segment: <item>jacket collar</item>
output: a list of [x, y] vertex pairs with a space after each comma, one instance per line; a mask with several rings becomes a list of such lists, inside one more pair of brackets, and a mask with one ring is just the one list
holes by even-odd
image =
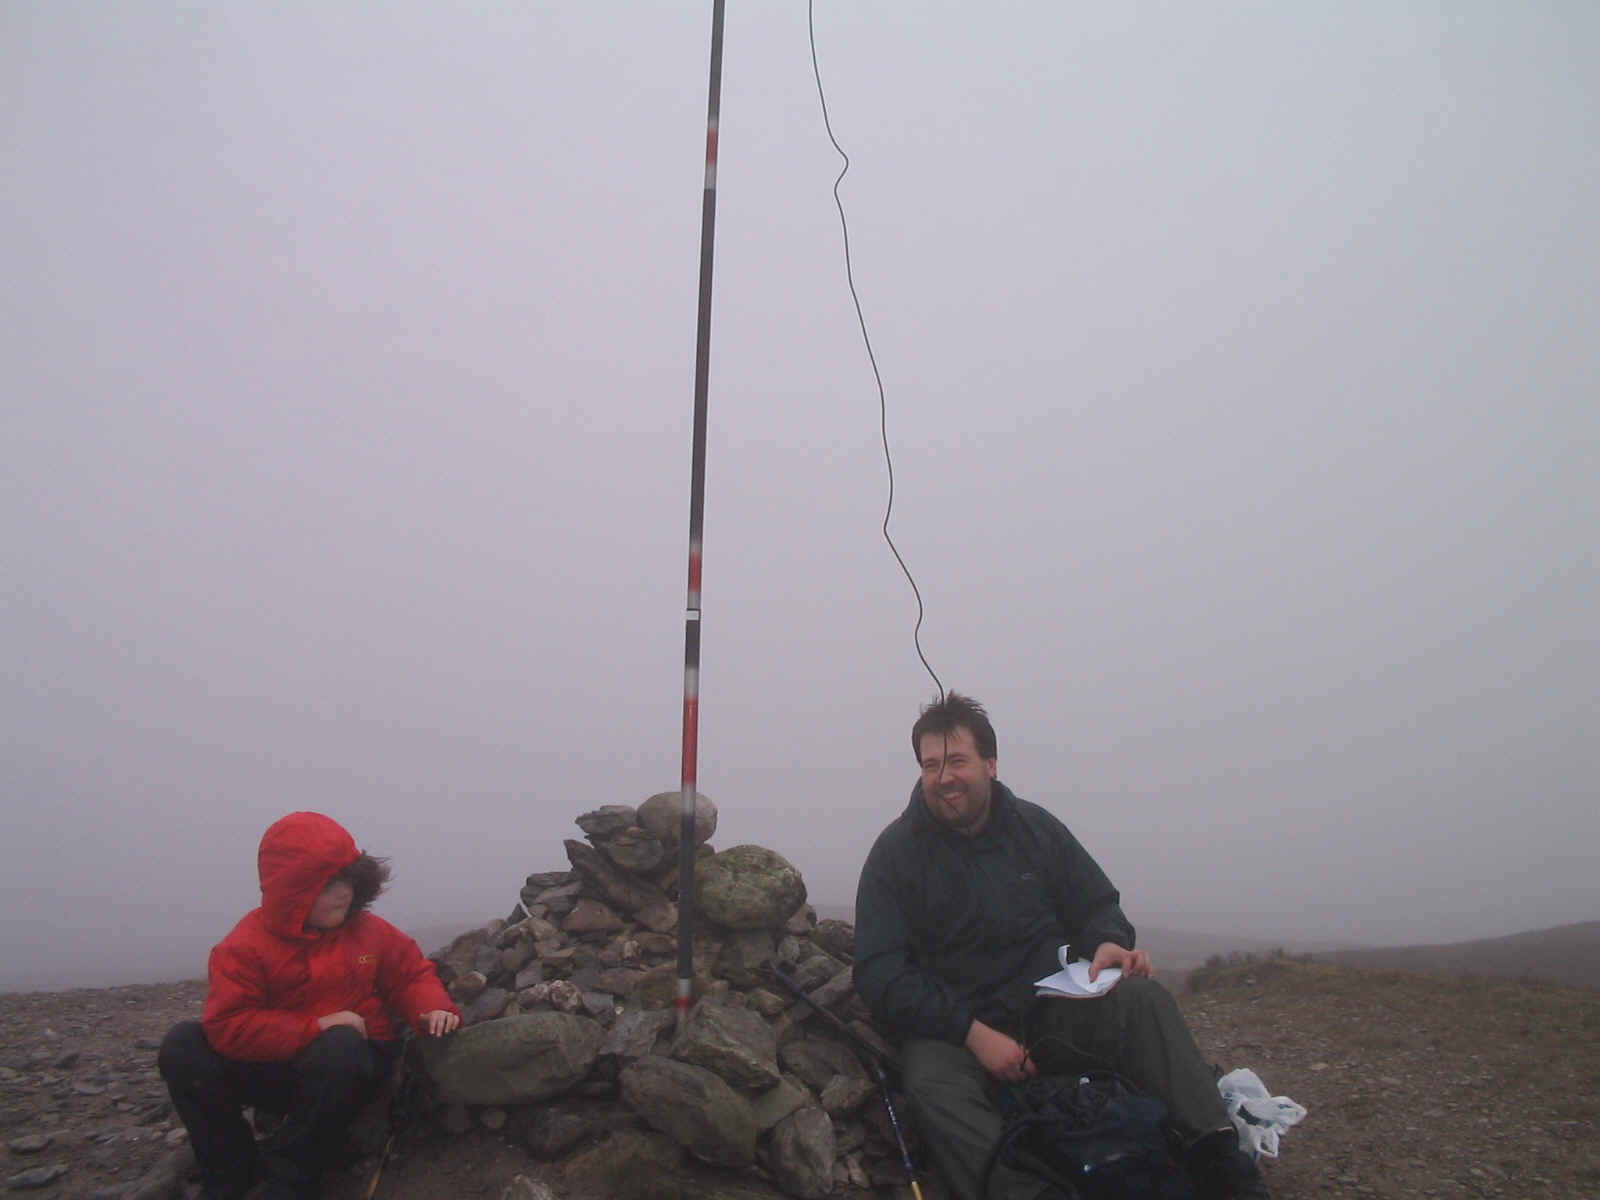
[[[925, 804], [919, 779], [912, 787], [909, 802], [904, 816], [909, 820], [913, 833], [929, 835], [941, 834], [959, 839], [964, 842], [970, 839], [944, 826], [932, 817]], [[1000, 780], [994, 779], [991, 785], [991, 806], [989, 822], [978, 836], [993, 833], [1001, 833], [1010, 826], [1016, 796]]]

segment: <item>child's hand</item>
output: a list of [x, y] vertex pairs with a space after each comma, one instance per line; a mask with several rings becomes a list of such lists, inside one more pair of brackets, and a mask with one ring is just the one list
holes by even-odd
[[456, 1014], [447, 1010], [434, 1010], [423, 1014], [422, 1019], [427, 1035], [437, 1037], [454, 1031], [460, 1026], [460, 1017]]
[[367, 1032], [364, 1019], [357, 1013], [346, 1009], [323, 1016], [318, 1019], [319, 1028], [326, 1030], [334, 1026], [345, 1025], [353, 1028], [365, 1038]]

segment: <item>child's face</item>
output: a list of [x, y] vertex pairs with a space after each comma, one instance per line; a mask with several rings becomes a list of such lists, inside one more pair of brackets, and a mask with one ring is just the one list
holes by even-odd
[[325, 887], [314, 903], [306, 919], [306, 927], [317, 929], [333, 929], [345, 922], [354, 894], [353, 885], [346, 881], [334, 880]]

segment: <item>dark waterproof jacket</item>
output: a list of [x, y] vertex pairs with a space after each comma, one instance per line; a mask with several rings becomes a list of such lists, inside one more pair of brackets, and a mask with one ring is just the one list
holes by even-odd
[[1089, 958], [1104, 941], [1134, 949], [1134, 930], [1119, 907], [1119, 894], [1094, 860], [1056, 817], [995, 781], [992, 785], [991, 817], [985, 829], [973, 838], [946, 828], [927, 814], [919, 781], [904, 812], [879, 835], [862, 869], [856, 901], [854, 985], [877, 1021], [901, 1037], [918, 1036], [962, 1044], [973, 1019], [1015, 1034], [1021, 1009], [1032, 996], [1032, 981], [1058, 970], [1057, 948], [1070, 943], [1077, 955]]
[[420, 1029], [421, 1016], [436, 1009], [458, 1012], [414, 940], [382, 918], [365, 910], [332, 930], [307, 929], [303, 924], [320, 892], [337, 872], [354, 862], [360, 853], [349, 833], [330, 817], [299, 811], [274, 822], [261, 839], [258, 860], [263, 905], [247, 914], [210, 954], [209, 983], [202, 1021], [207, 1041], [224, 1058], [256, 1062], [290, 1060], [320, 1034], [319, 1018], [346, 1009], [362, 1016], [370, 1040], [389, 1040], [401, 1032], [396, 1016]]

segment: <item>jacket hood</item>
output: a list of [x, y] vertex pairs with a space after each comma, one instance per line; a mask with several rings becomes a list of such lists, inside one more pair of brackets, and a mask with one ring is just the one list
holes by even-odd
[[278, 820], [263, 834], [258, 853], [258, 867], [262, 896], [262, 912], [270, 930], [281, 937], [308, 938], [320, 935], [304, 930], [304, 922], [314, 902], [332, 877], [357, 859], [360, 853], [351, 835], [333, 819], [315, 812], [294, 812]]

